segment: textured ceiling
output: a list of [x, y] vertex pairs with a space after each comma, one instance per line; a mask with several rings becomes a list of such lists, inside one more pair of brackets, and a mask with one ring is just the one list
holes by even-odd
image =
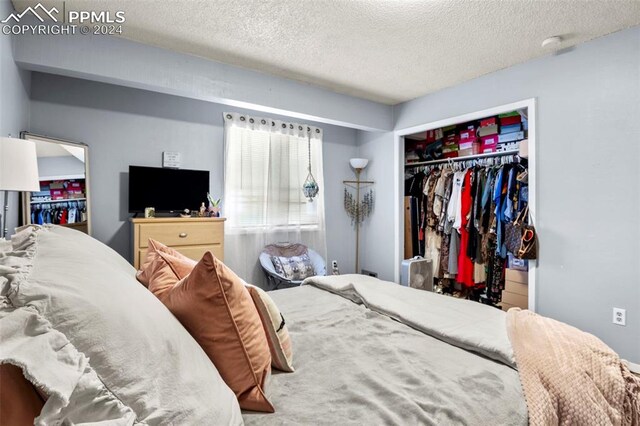
[[[476, 1], [454, 0], [241, 0], [66, 0], [66, 10], [123, 10], [126, 14], [123, 37], [136, 41], [322, 86], [334, 91], [389, 104], [405, 101], [551, 52], [540, 47], [543, 38], [560, 34], [565, 40], [559, 48], [566, 48], [593, 38], [640, 24], [640, 0], [481, 0]], [[13, 0], [17, 10], [37, 4], [37, 0]], [[60, 1], [41, 0], [44, 5], [60, 4]]]

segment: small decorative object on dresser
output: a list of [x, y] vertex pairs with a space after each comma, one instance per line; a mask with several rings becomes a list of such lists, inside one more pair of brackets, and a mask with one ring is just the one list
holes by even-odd
[[220, 260], [224, 261], [224, 218], [195, 217], [179, 218], [173, 217], [169, 218], [130, 218], [133, 229], [133, 250], [132, 254], [134, 267], [138, 269], [146, 257], [149, 238], [156, 240], [176, 250], [191, 259], [200, 260], [205, 252], [210, 251]]
[[210, 193], [207, 193], [207, 197], [209, 202], [208, 212], [210, 217], [220, 217], [221, 207], [221, 198], [215, 199], [212, 197]]

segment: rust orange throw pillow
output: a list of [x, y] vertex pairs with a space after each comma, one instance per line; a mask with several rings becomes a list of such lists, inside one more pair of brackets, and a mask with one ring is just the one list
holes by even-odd
[[[169, 309], [202, 347], [214, 364], [229, 387], [235, 392], [241, 408], [254, 411], [271, 412], [276, 411], [265, 395], [264, 388], [271, 372], [271, 358], [267, 340], [260, 317], [249, 293], [238, 276], [208, 251], [194, 268], [191, 273], [172, 287], [167, 289], [157, 285], [153, 276], [149, 288]], [[160, 294], [155, 293], [160, 288]]]
[[20, 368], [10, 364], [2, 364], [0, 367], [0, 424], [5, 425], [19, 426], [24, 425], [33, 425], [36, 417], [40, 415], [44, 402], [32, 385], [24, 376]]
[[152, 290], [155, 295], [173, 286], [179, 280], [187, 276], [193, 269], [197, 262], [187, 257], [173, 249], [153, 239], [149, 239], [147, 255], [145, 261], [136, 275], [137, 279], [145, 286], [149, 288], [152, 277], [155, 284], [155, 291]]

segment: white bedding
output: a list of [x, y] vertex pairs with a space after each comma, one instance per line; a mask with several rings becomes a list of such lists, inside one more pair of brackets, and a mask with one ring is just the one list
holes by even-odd
[[50, 395], [36, 424], [149, 424], [201, 425], [210, 424], [241, 424], [242, 420], [237, 400], [202, 349], [161, 302], [135, 279], [135, 271], [122, 257], [100, 242], [80, 232], [61, 227], [39, 227], [31, 226], [13, 236], [14, 251], [0, 253], [0, 363], [8, 362], [22, 367], [29, 379]]
[[[430, 318], [437, 316], [440, 303], [447, 304], [448, 297], [435, 295], [423, 299], [419, 290], [403, 291], [400, 286], [361, 276], [340, 276], [309, 280], [302, 287], [270, 292], [287, 322], [293, 345], [295, 373], [273, 373], [269, 393], [277, 412], [273, 414], [242, 413], [246, 424], [251, 425], [489, 425], [527, 425], [527, 411], [517, 371], [512, 368], [512, 354], [502, 339], [504, 313], [489, 307], [468, 315], [459, 315], [458, 327], [441, 319], [438, 325], [429, 324]], [[424, 333], [419, 327], [448, 338], [454, 345]], [[474, 307], [476, 302], [458, 301], [464, 304], [453, 308]], [[493, 324], [500, 326], [502, 331], [492, 331]], [[475, 320], [486, 324], [469, 325]], [[498, 339], [497, 343], [489, 343], [492, 338]], [[468, 325], [472, 330], [462, 331]], [[484, 338], [477, 334], [488, 333]]]

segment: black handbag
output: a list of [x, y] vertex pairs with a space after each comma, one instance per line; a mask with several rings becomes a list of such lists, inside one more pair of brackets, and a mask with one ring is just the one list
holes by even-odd
[[528, 215], [529, 209], [528, 204], [518, 215], [515, 221], [505, 224], [505, 243], [508, 251], [518, 258], [523, 259], [537, 259], [537, 234], [533, 225], [524, 224], [524, 220]]

